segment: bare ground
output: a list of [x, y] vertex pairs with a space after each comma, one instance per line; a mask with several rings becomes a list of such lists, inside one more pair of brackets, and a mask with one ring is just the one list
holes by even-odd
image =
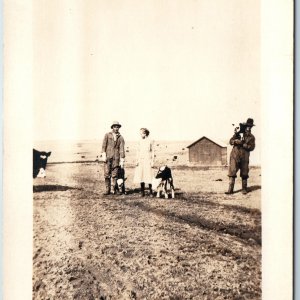
[[35, 179], [33, 188], [34, 194], [34, 242], [33, 265], [33, 299], [213, 299], [261, 299], [261, 224], [260, 201], [260, 169], [252, 169], [249, 182], [250, 192], [245, 196], [240, 193], [240, 180], [236, 186], [237, 192], [230, 196], [224, 195], [227, 185], [226, 169], [198, 169], [180, 168], [173, 170], [176, 193], [176, 199], [141, 198], [136, 187], [131, 184], [133, 169], [127, 168], [127, 183], [128, 195], [110, 196], [102, 196], [104, 189], [102, 171], [99, 165], [95, 163], [85, 164], [57, 164], [49, 165], [46, 179]]

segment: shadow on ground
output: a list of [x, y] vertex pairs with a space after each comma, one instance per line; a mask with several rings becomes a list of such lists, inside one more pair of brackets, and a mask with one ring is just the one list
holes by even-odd
[[[253, 228], [247, 225], [239, 224], [218, 222], [218, 220], [214, 220], [206, 218], [203, 216], [184, 214], [169, 211], [165, 209], [156, 208], [139, 201], [128, 202], [122, 202], [123, 205], [127, 205], [137, 207], [142, 210], [153, 213], [157, 215], [171, 219], [176, 222], [181, 223], [186, 223], [192, 226], [196, 226], [205, 230], [213, 230], [213, 231], [234, 236], [241, 239], [246, 243], [255, 243], [261, 246], [261, 227], [258, 221], [260, 220], [261, 216], [259, 211], [255, 209], [249, 209], [237, 206], [222, 206], [223, 209], [227, 210], [236, 211], [236, 213], [250, 213], [256, 219], [258, 224]], [[208, 201], [202, 200], [201, 203], [201, 208], [206, 207], [213, 211], [216, 207], [220, 207], [219, 204]]]
[[[258, 190], [262, 189], [261, 188], [261, 186], [259, 185], [253, 185], [255, 186], [250, 186], [247, 188], [248, 192], [252, 192]], [[237, 193], [242, 191], [242, 189], [241, 189], [234, 191], [234, 193]]]
[[76, 188], [67, 186], [55, 185], [37, 185], [33, 186], [33, 193], [45, 192], [54, 191], [59, 191], [76, 190], [83, 190], [80, 188]]
[[[128, 195], [132, 195], [136, 194], [139, 195], [141, 194], [141, 190], [140, 188], [136, 188], [134, 189], [130, 189], [126, 190], [126, 194]], [[175, 198], [179, 197], [183, 195], [183, 192], [179, 190], [181, 189], [175, 188]], [[150, 195], [149, 188], [146, 187], [145, 190], [145, 195], [148, 196]], [[156, 197], [157, 193], [156, 191], [153, 191], [153, 197]], [[171, 194], [169, 190], [168, 193], [168, 198], [171, 198]], [[162, 194], [161, 197], [163, 198]]]

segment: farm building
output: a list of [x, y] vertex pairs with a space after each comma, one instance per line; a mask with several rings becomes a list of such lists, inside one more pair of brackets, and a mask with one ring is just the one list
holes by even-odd
[[189, 161], [194, 163], [198, 163], [202, 165], [227, 165], [227, 145], [219, 142], [215, 142], [204, 136], [187, 147], [189, 150]]

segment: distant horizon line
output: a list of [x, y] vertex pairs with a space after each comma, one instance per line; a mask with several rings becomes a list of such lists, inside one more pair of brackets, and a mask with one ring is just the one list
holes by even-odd
[[[84, 139], [72, 139], [68, 138], [64, 139], [57, 138], [59, 139], [34, 139], [33, 142], [50, 142], [57, 141], [62, 142], [66, 141], [70, 142], [87, 141], [97, 141], [101, 142], [102, 141], [102, 137], [101, 139], [96, 138]], [[154, 139], [152, 140], [157, 141], [180, 142], [188, 142], [197, 141], [197, 139]], [[125, 143], [128, 142], [136, 142], [140, 140], [141, 139], [130, 139], [126, 140], [125, 138]], [[202, 137], [206, 137], [212, 140], [214, 140], [214, 138], [210, 138], [206, 136], [202, 136]], [[218, 139], [218, 141], [223, 141], [222, 139]]]
[[[92, 139], [57, 139], [39, 140], [32, 140], [35, 142], [41, 142], [58, 141], [71, 141], [69, 142], [76, 141], [100, 141], [104, 139], [90, 138]], [[176, 142], [180, 141], [184, 142], [188, 141], [192, 141], [192, 139], [182, 139], [184, 140], [178, 139], [152, 139], [155, 141], [163, 141]], [[130, 139], [126, 140], [125, 138], [125, 142], [135, 142], [140, 140], [138, 139]]]

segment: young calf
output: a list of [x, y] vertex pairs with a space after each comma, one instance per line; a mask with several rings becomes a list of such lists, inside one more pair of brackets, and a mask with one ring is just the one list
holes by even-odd
[[161, 191], [165, 192], [164, 193], [165, 198], [168, 198], [167, 187], [168, 183], [169, 183], [171, 191], [172, 198], [175, 198], [175, 189], [173, 184], [173, 180], [171, 170], [168, 166], [164, 166], [160, 167], [157, 174], [153, 180], [152, 185], [153, 190], [156, 190], [157, 192], [157, 196], [159, 199]]
[[121, 166], [118, 170], [116, 185], [113, 188], [113, 193], [115, 194], [117, 193], [122, 194], [126, 194], [125, 187], [125, 182], [127, 178], [125, 178], [125, 172], [124, 168], [121, 168]]

